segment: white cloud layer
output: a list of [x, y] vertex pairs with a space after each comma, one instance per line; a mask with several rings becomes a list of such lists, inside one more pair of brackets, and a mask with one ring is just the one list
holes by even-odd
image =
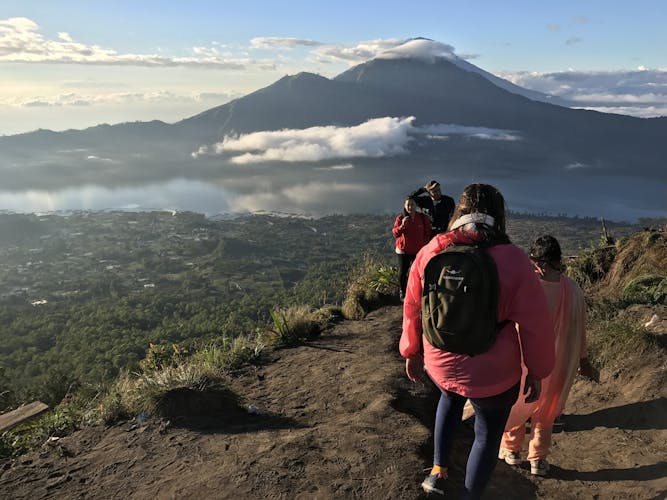
[[48, 40], [40, 33], [38, 24], [28, 18], [10, 18], [0, 21], [0, 63], [48, 63], [137, 66], [152, 67], [196, 67], [238, 70], [251, 68], [260, 69], [275, 69], [274, 61], [247, 58], [229, 58], [221, 57], [215, 48], [197, 47], [193, 48], [193, 57], [166, 57], [155, 54], [121, 54], [112, 49], [75, 42], [68, 33], [60, 32], [57, 40]]
[[545, 73], [530, 72], [508, 73], [498, 75], [517, 85], [544, 93], [557, 96], [570, 102], [572, 106], [606, 112], [614, 112], [641, 117], [667, 116], [667, 69], [649, 69], [641, 68], [633, 71], [598, 71], [592, 72], [572, 71]]
[[413, 128], [414, 117], [401, 118], [385, 117], [370, 120], [359, 125], [348, 127], [320, 126], [297, 130], [291, 129], [286, 130], [254, 132], [236, 137], [226, 136], [223, 141], [212, 146], [204, 146], [192, 155], [196, 157], [205, 154], [231, 154], [231, 163], [244, 164], [272, 161], [299, 162], [306, 161], [315, 162], [334, 158], [379, 157], [390, 156], [407, 153], [406, 146], [411, 139], [408, 134]]
[[[287, 129], [276, 131], [265, 131], [250, 133], [238, 136], [226, 136], [223, 141], [211, 146], [201, 146], [198, 151], [191, 153], [193, 158], [213, 154], [229, 156], [231, 162], [237, 164], [250, 164], [270, 161], [293, 162], [315, 162], [332, 159], [371, 157], [388, 157], [407, 153], [407, 148], [414, 134], [424, 135], [429, 139], [439, 140], [455, 134], [483, 140], [519, 140], [520, 136], [513, 131], [478, 127], [471, 127], [452, 124], [439, 124], [417, 127], [413, 125], [414, 117], [401, 118], [391, 117], [383, 117], [369, 120], [359, 125], [347, 127], [323, 126], [300, 129]], [[344, 165], [325, 168], [332, 169], [347, 169], [353, 166]]]

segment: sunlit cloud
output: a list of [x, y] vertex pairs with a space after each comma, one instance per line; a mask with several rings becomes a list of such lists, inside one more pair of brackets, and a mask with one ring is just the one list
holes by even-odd
[[293, 49], [299, 47], [315, 47], [323, 45], [323, 43], [315, 40], [291, 38], [267, 37], [255, 37], [250, 40], [251, 47], [257, 49]]
[[407, 153], [406, 146], [411, 139], [408, 134], [413, 128], [414, 117], [401, 118], [385, 117], [370, 120], [359, 125], [349, 127], [321, 126], [295, 130], [265, 131], [246, 134], [234, 137], [226, 136], [223, 141], [212, 146], [203, 146], [191, 156], [196, 157], [206, 154], [231, 154], [230, 162], [237, 164], [245, 164], [272, 161], [297, 162], [309, 161], [313, 162], [335, 158], [378, 157], [392, 156]]
[[195, 67], [237, 70], [246, 69], [258, 69], [271, 70], [275, 69], [275, 61], [244, 58], [221, 57], [216, 48], [193, 47], [193, 57], [167, 57], [157, 54], [143, 54], [119, 53], [115, 50], [97, 45], [90, 45], [74, 41], [68, 33], [60, 32], [56, 40], [51, 40], [42, 35], [38, 24], [28, 18], [10, 18], [0, 21], [0, 62], [9, 63], [44, 63], [133, 66], [154, 67]]
[[[232, 164], [248, 164], [272, 161], [289, 162], [315, 162], [332, 159], [369, 157], [374, 158], [406, 154], [413, 135], [423, 135], [428, 139], [439, 140], [446, 139], [450, 135], [463, 135], [474, 139], [514, 141], [522, 139], [517, 131], [479, 127], [474, 127], [451, 124], [436, 124], [417, 127], [413, 125], [414, 117], [401, 118], [391, 117], [383, 117], [369, 120], [359, 125], [347, 127], [324, 126], [301, 129], [287, 129], [276, 131], [263, 131], [234, 136], [226, 136], [223, 141], [210, 146], [204, 145], [190, 155], [194, 158], [207, 155], [227, 155]], [[351, 164], [321, 167], [322, 169], [339, 170], [352, 168]]]
[[351, 64], [356, 64], [366, 61], [375, 57], [386, 50], [391, 49], [405, 43], [405, 39], [392, 38], [394, 39], [381, 39], [359, 42], [353, 45], [329, 44], [323, 45], [317, 48], [312, 52], [316, 60], [320, 62], [337, 62], [342, 61]]
[[667, 116], [667, 70], [640, 68], [638, 70], [604, 71], [583, 72], [579, 71], [572, 71], [545, 73], [527, 72], [499, 74], [504, 78], [519, 86], [562, 98], [574, 107], [626, 114], [643, 117]]

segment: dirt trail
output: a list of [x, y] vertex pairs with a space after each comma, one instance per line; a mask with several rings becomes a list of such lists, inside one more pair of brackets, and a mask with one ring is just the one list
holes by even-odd
[[[400, 334], [401, 308], [394, 306], [376, 311], [362, 321], [344, 321], [308, 345], [271, 352], [268, 363], [247, 369], [234, 383], [253, 407], [250, 412], [230, 417], [227, 422], [209, 418], [176, 418], [85, 429], [63, 439], [50, 452], [34, 453], [0, 465], [0, 496], [4, 498], [123, 499], [164, 498], [282, 498], [287, 499], [340, 498], [402, 499], [421, 498], [418, 485], [431, 458], [431, 433], [436, 393], [430, 385], [414, 386], [406, 380], [396, 348]], [[639, 373], [624, 387], [580, 381], [575, 384], [565, 419], [565, 431], [553, 435], [552, 472], [548, 478], [532, 478], [526, 468], [512, 468], [499, 461], [485, 499], [665, 498], [667, 490], [667, 408], [664, 385], [655, 385], [655, 377]], [[465, 458], [473, 433], [465, 423], [460, 441], [456, 443], [451, 471], [451, 492], [460, 489]], [[664, 370], [664, 362], [657, 360], [648, 370]]]

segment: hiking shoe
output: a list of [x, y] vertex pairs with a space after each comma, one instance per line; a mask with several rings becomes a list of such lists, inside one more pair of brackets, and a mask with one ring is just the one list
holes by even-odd
[[422, 489], [429, 495], [433, 494], [439, 496], [444, 497], [445, 489], [445, 483], [446, 479], [439, 474], [431, 474], [427, 476], [421, 484]]
[[546, 459], [540, 459], [536, 460], [530, 460], [531, 468], [531, 474], [539, 476], [546, 476], [549, 469], [549, 465]]
[[508, 450], [508, 449], [501, 447], [499, 450], [498, 458], [505, 461], [509, 465], [515, 466], [520, 465], [523, 461], [520, 452]]

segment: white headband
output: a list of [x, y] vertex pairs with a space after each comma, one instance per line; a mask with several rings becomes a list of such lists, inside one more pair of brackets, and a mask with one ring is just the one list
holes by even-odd
[[468, 224], [481, 224], [493, 227], [495, 221], [493, 217], [487, 214], [481, 213], [472, 213], [464, 215], [459, 218], [451, 225], [450, 230], [453, 230], [459, 228]]

